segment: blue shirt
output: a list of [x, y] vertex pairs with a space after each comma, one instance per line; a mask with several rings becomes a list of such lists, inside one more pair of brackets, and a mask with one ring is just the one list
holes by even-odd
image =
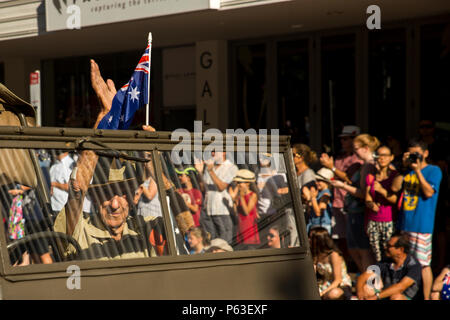
[[[311, 227], [320, 226], [329, 229], [331, 228], [331, 199], [330, 199], [325, 210], [322, 211], [322, 215], [319, 217], [316, 216], [312, 207], [310, 208], [309, 212], [310, 216], [310, 220], [308, 226], [308, 232]], [[325, 189], [325, 190], [320, 191], [317, 196], [317, 200], [318, 204], [320, 202], [322, 197], [327, 196], [331, 198], [333, 196], [332, 195], [329, 189]]]
[[405, 175], [403, 183], [403, 194], [402, 211], [399, 220], [400, 229], [404, 231], [422, 233], [433, 233], [436, 207], [438, 198], [439, 188], [442, 177], [442, 173], [439, 167], [432, 165], [428, 165], [420, 171], [425, 179], [431, 186], [435, 192], [430, 198], [426, 198], [421, 189], [418, 177], [413, 170]]

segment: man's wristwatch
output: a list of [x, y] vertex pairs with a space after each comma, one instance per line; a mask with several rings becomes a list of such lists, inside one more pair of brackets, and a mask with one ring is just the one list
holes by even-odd
[[331, 170], [334, 172], [336, 171], [336, 167], [334, 165]]
[[375, 294], [377, 298], [377, 300], [380, 300], [380, 293], [381, 291], [377, 289], [373, 289], [375, 290]]

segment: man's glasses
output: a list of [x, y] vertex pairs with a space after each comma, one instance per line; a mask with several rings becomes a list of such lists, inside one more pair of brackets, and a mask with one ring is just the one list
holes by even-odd
[[269, 237], [271, 239], [276, 237], [277, 236], [271, 233], [269, 233], [268, 235], [268, 239]]
[[396, 247], [396, 244], [390, 244], [389, 242], [385, 242], [384, 245], [385, 248], [387, 249], [392, 247]]

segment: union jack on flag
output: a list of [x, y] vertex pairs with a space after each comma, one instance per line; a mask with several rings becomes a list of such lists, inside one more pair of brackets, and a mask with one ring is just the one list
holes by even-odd
[[106, 114], [100, 122], [97, 128], [100, 129], [115, 129], [124, 130], [128, 129], [133, 119], [135, 112], [146, 105], [149, 101], [149, 94], [148, 89], [150, 69], [150, 53], [151, 47], [149, 43], [145, 51], [135, 69], [130, 80], [115, 94], [110, 111]]

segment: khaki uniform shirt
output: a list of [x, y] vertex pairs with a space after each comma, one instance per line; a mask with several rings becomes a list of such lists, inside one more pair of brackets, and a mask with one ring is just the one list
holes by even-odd
[[[128, 217], [124, 227], [121, 240], [117, 241], [112, 238], [110, 233], [105, 227], [100, 219], [93, 219], [91, 216], [80, 213], [80, 217], [72, 236], [78, 243], [81, 248], [81, 252], [80, 259], [86, 259], [105, 260], [118, 259], [141, 258], [152, 256], [156, 256], [156, 252], [150, 244], [147, 246], [148, 241], [147, 237], [138, 230], [131, 229], [129, 225], [131, 217]], [[66, 233], [66, 213], [64, 207], [58, 215], [54, 224], [54, 231], [59, 232]], [[65, 255], [70, 255], [75, 253], [76, 251], [73, 245], [67, 245]], [[149, 222], [155, 218], [150, 216], [145, 218], [143, 222]]]

